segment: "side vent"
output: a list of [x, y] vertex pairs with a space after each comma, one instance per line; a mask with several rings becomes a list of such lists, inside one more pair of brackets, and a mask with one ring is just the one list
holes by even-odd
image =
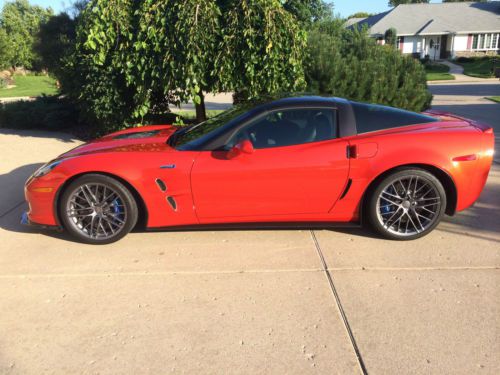
[[161, 191], [164, 192], [167, 190], [167, 187], [164, 181], [158, 178], [156, 179], [156, 183]]
[[177, 211], [177, 204], [174, 198], [170, 196], [166, 197], [167, 201], [170, 205], [174, 211]]
[[343, 199], [347, 194], [352, 184], [352, 179], [349, 179], [347, 183], [346, 187], [344, 191], [340, 197], [339, 200]]

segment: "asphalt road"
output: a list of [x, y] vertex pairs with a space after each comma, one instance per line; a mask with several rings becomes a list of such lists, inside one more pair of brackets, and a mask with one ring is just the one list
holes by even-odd
[[[25, 208], [22, 189], [24, 181], [41, 163], [80, 143], [65, 134], [0, 129], [0, 358], [0, 374], [154, 374], [177, 373], [360, 374], [364, 368], [371, 374], [423, 373], [428, 374], [499, 374], [500, 367], [500, 165], [494, 166], [484, 192], [476, 205], [453, 218], [448, 218], [429, 236], [413, 242], [393, 242], [374, 238], [365, 231], [313, 230], [132, 233], [118, 243], [101, 247], [80, 245], [64, 235], [25, 228], [19, 224], [19, 216]], [[478, 116], [498, 127], [498, 104], [484, 104], [475, 110], [466, 103], [445, 108], [465, 112], [469, 117]]]

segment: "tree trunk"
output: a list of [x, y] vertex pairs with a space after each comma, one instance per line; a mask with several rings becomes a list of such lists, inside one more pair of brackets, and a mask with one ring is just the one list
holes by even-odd
[[204, 96], [202, 90], [198, 93], [198, 94], [200, 98], [200, 102], [199, 104], [195, 104], [196, 112], [196, 119], [198, 123], [205, 121], [206, 121], [207, 117], [206, 116], [206, 112]]

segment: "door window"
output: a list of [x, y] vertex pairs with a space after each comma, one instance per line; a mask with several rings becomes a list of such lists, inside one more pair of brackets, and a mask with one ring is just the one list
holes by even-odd
[[238, 131], [231, 139], [228, 146], [231, 147], [243, 140], [250, 140], [255, 148], [259, 149], [288, 146], [321, 141], [332, 139], [337, 137], [337, 131], [336, 110], [329, 108], [302, 108], [300, 109], [286, 109], [274, 111], [246, 125]]

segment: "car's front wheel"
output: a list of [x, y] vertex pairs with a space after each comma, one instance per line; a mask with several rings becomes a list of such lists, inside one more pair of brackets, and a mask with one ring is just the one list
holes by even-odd
[[135, 199], [127, 187], [117, 180], [108, 176], [97, 174], [88, 174], [80, 177], [71, 182], [64, 191], [59, 202], [59, 215], [64, 228], [72, 235], [83, 242], [93, 244], [106, 244], [114, 242], [122, 238], [133, 229], [137, 222], [138, 216], [138, 209]]
[[367, 208], [367, 216], [372, 227], [386, 238], [398, 240], [412, 240], [423, 236], [429, 233], [438, 225], [444, 214], [446, 207], [446, 193], [440, 181], [433, 174], [421, 169], [410, 168], [399, 170], [382, 179], [370, 193]]

